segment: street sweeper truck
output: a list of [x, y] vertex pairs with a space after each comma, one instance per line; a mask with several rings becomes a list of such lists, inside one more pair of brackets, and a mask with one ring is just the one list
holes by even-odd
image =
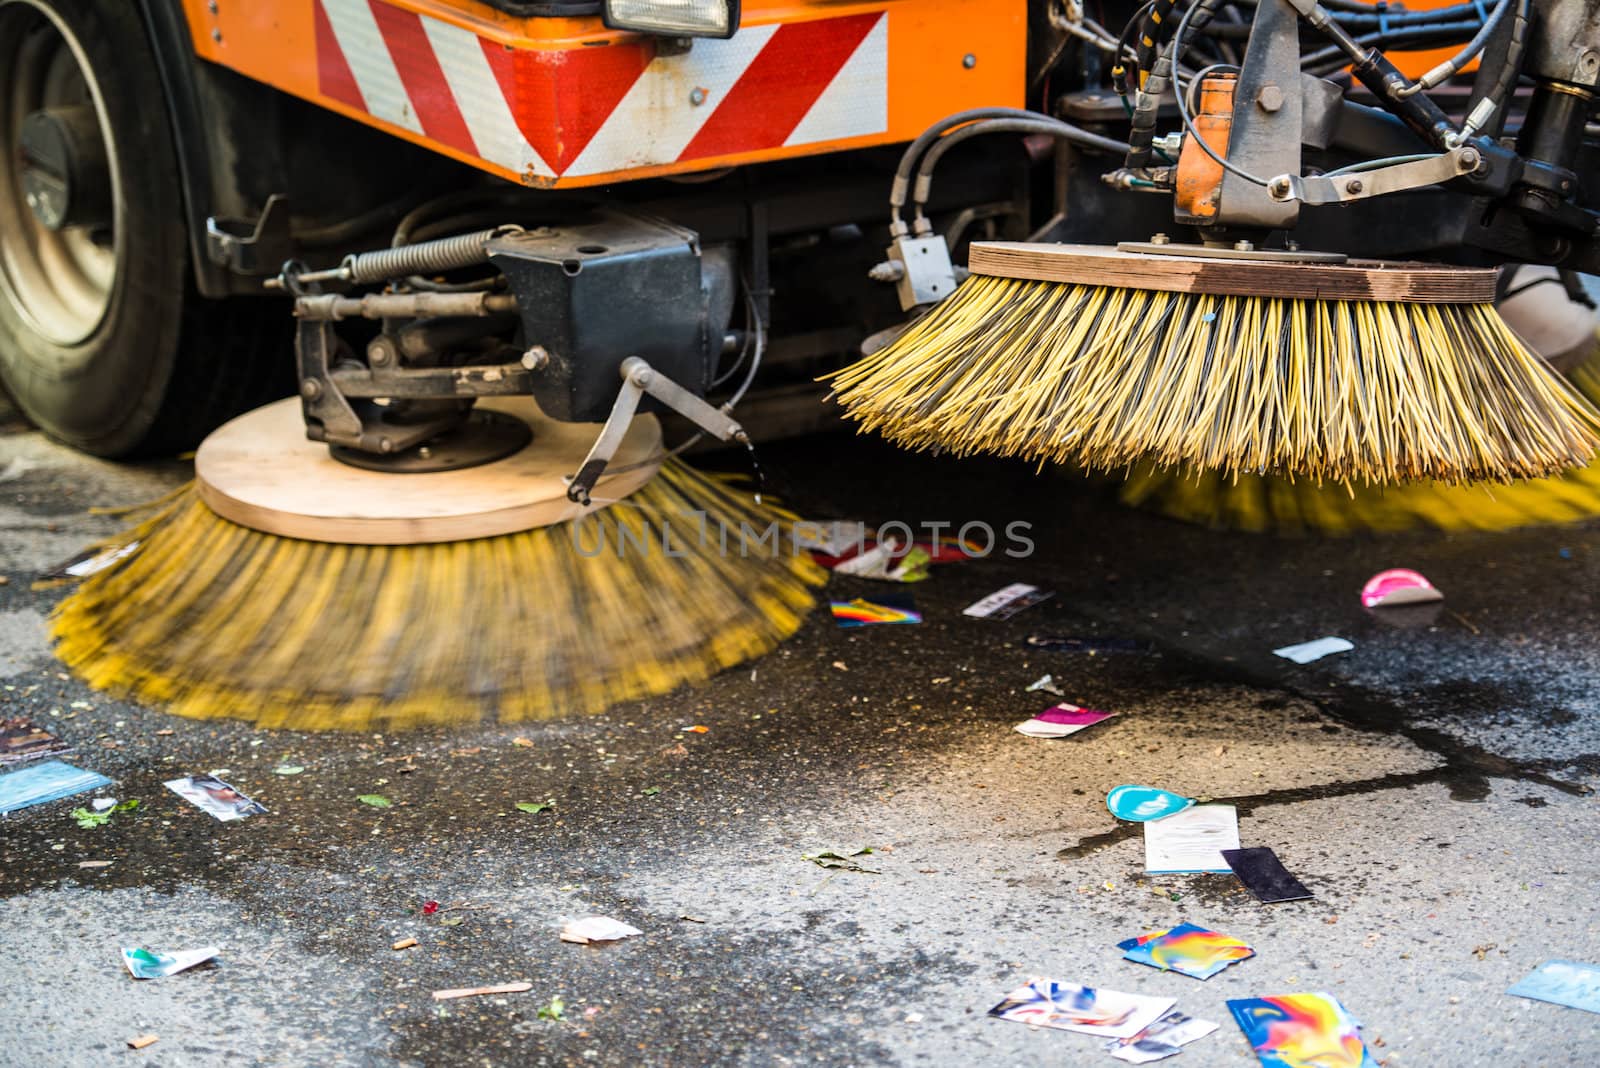
[[1600, 181], [1590, 120], [1600, 81], [1600, 0], [1529, 0], [1371, 5], [1355, 0], [749, 0], [0, 0], [0, 378], [23, 412], [55, 438], [110, 458], [197, 449], [194, 483], [146, 510], [56, 613], [58, 654], [93, 683], [192, 715], [347, 729], [564, 714], [659, 692], [768, 651], [799, 626], [819, 579], [786, 512], [759, 492], [698, 475], [677, 456], [695, 438], [742, 444], [823, 424], [829, 388], [848, 417], [903, 444], [1127, 472], [1137, 466], [1339, 484], [1540, 480], [1587, 465], [1600, 438], [1600, 414], [1496, 313], [1501, 264], [1544, 264], [1554, 285], [1600, 266]]

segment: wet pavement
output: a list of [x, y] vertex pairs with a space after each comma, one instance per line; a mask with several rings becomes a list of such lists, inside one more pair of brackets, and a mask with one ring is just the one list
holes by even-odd
[[[1502, 993], [1545, 958], [1599, 961], [1600, 655], [1593, 638], [1600, 527], [1331, 541], [1210, 532], [1119, 508], [1101, 489], [1015, 464], [914, 457], [840, 434], [762, 448], [770, 482], [809, 516], [1032, 525], [1033, 555], [951, 564], [914, 589], [923, 625], [841, 630], [819, 614], [781, 652], [708, 683], [586, 719], [396, 735], [320, 736], [181, 719], [93, 694], [50, 661], [44, 619], [63, 591], [31, 591], [33, 576], [116, 524], [86, 508], [145, 500], [186, 477], [180, 463], [124, 467], [81, 457], [44, 440], [0, 412], [0, 701], [76, 743], [74, 763], [106, 773], [141, 809], [89, 830], [66, 816], [82, 797], [0, 817], [0, 951], [10, 965], [0, 1023], [0, 1063], [22, 1065], [543, 1065], [912, 1065], [1113, 1064], [1090, 1038], [987, 1019], [1002, 994], [1035, 974], [1165, 997], [1222, 1026], [1171, 1063], [1188, 1068], [1255, 1063], [1224, 1003], [1248, 995], [1327, 990], [1357, 1016], [1381, 1065], [1589, 1065], [1600, 1051], [1600, 1017]], [[1144, 876], [1139, 831], [1108, 816], [1104, 792], [1122, 782], [1145, 782], [1238, 805], [1243, 844], [1272, 846], [1316, 898], [1262, 907], [1229, 876]], [[1187, 920], [1248, 940], [1258, 955], [1203, 983], [1121, 961], [1113, 942]], [[1355, 595], [1369, 574], [1394, 565], [1422, 569], [1450, 598], [1431, 623], [1392, 627], [1363, 612]], [[1053, 700], [1023, 689], [1047, 671], [1073, 702], [1122, 714], [1064, 741], [1028, 739], [1011, 727]], [[270, 813], [222, 824], [160, 787], [165, 778], [219, 769]], [[219, 963], [163, 980], [133, 982], [120, 965], [118, 946], [221, 947]], [[1014, 580], [1052, 587], [1057, 597], [1004, 622], [962, 618], [962, 606]], [[1152, 655], [1082, 656], [1028, 648], [1037, 632], [1149, 639]], [[597, 948], [558, 942], [561, 919], [593, 912], [632, 922], [644, 937]], [[1271, 656], [1272, 648], [1329, 634], [1351, 638], [1354, 651], [1301, 667]], [[874, 873], [822, 870], [801, 854], [866, 844]], [[435, 1004], [431, 990], [519, 981], [531, 992]], [[831, 592], [852, 596], [886, 587], [835, 578]], [[161, 1041], [138, 1053], [123, 1044], [143, 1032]], [[555, 808], [528, 815], [515, 802], [550, 800]], [[356, 801], [375, 792], [395, 802], [383, 810]], [[537, 1015], [559, 997], [564, 1020]]]

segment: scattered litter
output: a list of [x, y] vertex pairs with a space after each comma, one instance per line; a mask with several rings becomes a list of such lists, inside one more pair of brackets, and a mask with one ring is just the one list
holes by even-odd
[[1311, 1068], [1334, 1063], [1351, 1068], [1378, 1068], [1362, 1041], [1358, 1026], [1335, 997], [1325, 993], [1297, 993], [1284, 995], [1230, 1000], [1226, 1004], [1264, 1068]]
[[681, 732], [701, 734], [708, 733], [710, 728], [706, 725], [697, 725], [681, 728]]
[[1190, 808], [1195, 804], [1194, 800], [1160, 788], [1130, 784], [1114, 787], [1107, 795], [1106, 803], [1109, 811], [1118, 819], [1134, 822], [1146, 822], [1165, 818]]
[[565, 1010], [565, 1001], [558, 995], [553, 997], [545, 1006], [539, 1007], [536, 1011], [537, 1018], [559, 1021], [563, 1019]]
[[414, 938], [407, 938], [397, 941], [391, 945], [391, 949], [395, 951], [400, 951], [414, 947], [419, 944], [418, 940]]
[[882, 594], [870, 599], [858, 598], [848, 601], [830, 601], [831, 614], [840, 628], [847, 628], [888, 624], [914, 624], [922, 622], [922, 614], [916, 610], [911, 594]]
[[847, 666], [843, 661], [836, 660], [831, 663], [831, 665], [834, 669], [842, 671], [847, 671], [849, 670]]
[[1046, 738], [1059, 738], [1068, 736], [1116, 715], [1116, 713], [1086, 709], [1064, 702], [1044, 710], [1028, 720], [1015, 726], [1015, 731], [1031, 737]]
[[825, 556], [820, 562], [834, 572], [864, 578], [906, 583], [921, 581], [929, 577], [930, 554], [921, 548], [906, 545], [891, 538], [881, 541], [870, 549], [841, 558]]
[[389, 808], [393, 807], [393, 803], [385, 796], [377, 794], [366, 794], [364, 795], [358, 795], [357, 800], [361, 803], [371, 807], [382, 808]]
[[210, 814], [220, 821], [234, 821], [251, 815], [267, 813], [266, 808], [214, 775], [206, 774], [189, 776], [165, 782], [166, 787]]
[[1052, 674], [1045, 674], [1026, 687], [1026, 692], [1045, 692], [1060, 697], [1065, 697], [1064, 692], [1056, 685]]
[[1561, 960], [1551, 960], [1543, 963], [1531, 973], [1507, 990], [1508, 994], [1579, 1009], [1593, 1013], [1600, 1013], [1600, 965]]
[[535, 743], [531, 739], [524, 737], [518, 737], [513, 739], [511, 744], [516, 747], [533, 747]]
[[114, 799], [97, 799], [92, 803], [93, 809], [81, 807], [73, 810], [69, 815], [76, 820], [79, 827], [83, 829], [92, 829], [103, 825], [111, 820], [114, 814], [136, 810], [140, 803], [137, 799], [130, 799], [119, 803]]
[[1182, 1053], [1181, 1047], [1214, 1032], [1219, 1027], [1216, 1023], [1191, 1017], [1178, 1010], [1172, 1010], [1138, 1033], [1127, 1038], [1110, 1040], [1104, 1047], [1115, 1059], [1134, 1064], [1149, 1063]]
[[38, 578], [45, 581], [69, 578], [85, 578], [104, 570], [137, 551], [140, 545], [139, 540], [127, 544], [100, 551], [86, 550], [42, 572]]
[[683, 914], [678, 918], [682, 921], [699, 924], [703, 924], [707, 922], [705, 918], [687, 914]]
[[291, 776], [301, 774], [306, 770], [304, 766], [294, 765], [281, 765], [273, 769], [275, 774], [282, 776]]
[[962, 614], [968, 617], [1007, 620], [1028, 607], [1042, 602], [1054, 596], [1054, 591], [1047, 590], [1025, 583], [1013, 583], [992, 593], [965, 608]]
[[1364, 585], [1360, 596], [1362, 605], [1367, 608], [1383, 607], [1417, 603], [1441, 601], [1445, 596], [1432, 585], [1426, 577], [1411, 569], [1396, 568], [1383, 571], [1375, 575]]
[[1041, 1026], [1112, 1038], [1128, 1038], [1143, 1030], [1166, 1013], [1176, 999], [1127, 994], [1101, 988], [1090, 988], [1068, 983], [1058, 983], [1047, 978], [1036, 978], [1011, 992], [988, 1013], [992, 1016], [1032, 1026]]
[[603, 916], [591, 916], [567, 922], [562, 928], [559, 936], [561, 941], [579, 944], [586, 944], [615, 941], [643, 934], [641, 930], [623, 922]]
[[139, 947], [122, 947], [121, 952], [124, 962], [134, 979], [152, 979], [170, 976], [215, 958], [221, 952], [217, 947], [208, 946], [199, 949], [178, 951], [170, 954], [159, 953]]
[[1225, 860], [1243, 884], [1263, 903], [1274, 903], [1306, 899], [1314, 896], [1300, 881], [1285, 868], [1272, 849], [1265, 847], [1251, 847], [1240, 849], [1228, 849], [1221, 851]]
[[882, 873], [865, 867], [853, 858], [874, 853], [871, 846], [865, 846], [846, 851], [826, 850], [813, 854], [802, 854], [802, 859], [813, 862], [821, 867], [880, 874]]
[[130, 1049], [137, 1050], [142, 1049], [154, 1044], [159, 1040], [159, 1036], [155, 1034], [145, 1034], [127, 1040], [126, 1044]]
[[1330, 655], [1354, 649], [1353, 643], [1343, 638], [1329, 636], [1300, 644], [1283, 647], [1273, 650], [1274, 654], [1299, 664], [1310, 663]]
[[531, 814], [537, 814], [548, 809], [554, 808], [556, 804], [552, 798], [544, 802], [539, 803], [529, 802], [519, 802], [515, 804], [515, 808], [523, 812]]
[[1117, 948], [1124, 950], [1124, 959], [1203, 980], [1209, 978], [1233, 964], [1254, 956], [1254, 950], [1245, 942], [1190, 923], [1184, 923], [1172, 928], [1126, 940], [1117, 944]]
[[91, 860], [89, 861], [82, 861], [78, 862], [77, 867], [81, 869], [93, 869], [111, 866], [115, 862], [108, 860]]
[[1231, 805], [1198, 805], [1170, 816], [1145, 823], [1146, 872], [1152, 874], [1215, 873], [1228, 874], [1232, 871], [1221, 854], [1222, 850], [1240, 848], [1236, 808]]
[[1076, 653], [1095, 654], [1132, 653], [1142, 654], [1154, 652], [1153, 643], [1136, 639], [1039, 635], [1031, 635], [1025, 640], [1028, 646], [1046, 651]]
[[662, 792], [662, 788], [658, 786], [650, 786], [642, 789], [640, 793], [644, 796], [654, 796]]
[[439, 1001], [475, 996], [526, 992], [532, 989], [532, 984], [528, 982], [515, 982], [498, 985], [432, 991], [432, 998]]
[[72, 746], [26, 718], [15, 717], [11, 718], [0, 717], [0, 765], [17, 764], [51, 755], [56, 755], [71, 752]]
[[110, 785], [112, 780], [98, 773], [77, 768], [56, 759], [40, 764], [35, 764], [0, 776], [0, 815]]
[[423, 915], [431, 915], [439, 911], [440, 905], [439, 901], [429, 900], [424, 902], [421, 911]]

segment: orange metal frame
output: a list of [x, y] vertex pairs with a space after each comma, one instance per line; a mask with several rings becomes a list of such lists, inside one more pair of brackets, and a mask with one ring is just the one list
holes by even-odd
[[518, 18], [471, 0], [256, 0], [243, 2], [183, 0], [195, 49], [199, 57], [509, 180], [540, 187], [579, 187], [907, 141], [952, 111], [981, 106], [1022, 106], [1025, 89], [1026, 0], [746, 0], [741, 28], [731, 41], [695, 41], [687, 55], [665, 55], [656, 37], [606, 29], [598, 18]]

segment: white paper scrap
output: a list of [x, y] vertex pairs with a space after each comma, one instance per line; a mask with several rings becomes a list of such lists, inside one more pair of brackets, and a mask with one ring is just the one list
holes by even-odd
[[1198, 805], [1158, 820], [1145, 823], [1146, 872], [1152, 874], [1209, 873], [1229, 874], [1232, 870], [1221, 854], [1222, 849], [1240, 849], [1236, 808], [1230, 805]]
[[1280, 648], [1274, 650], [1275, 655], [1291, 660], [1298, 664], [1310, 663], [1332, 654], [1348, 651], [1354, 648], [1353, 643], [1343, 638], [1329, 636], [1312, 641]]
[[625, 923], [607, 917], [593, 916], [571, 921], [564, 925], [560, 933], [560, 940], [580, 944], [613, 941], [643, 934], [641, 930]]
[[1114, 1039], [1106, 1044], [1105, 1048], [1115, 1059], [1134, 1064], [1146, 1064], [1182, 1053], [1181, 1047], [1217, 1030], [1218, 1025], [1212, 1022], [1190, 1017], [1175, 1009], [1131, 1038]]

